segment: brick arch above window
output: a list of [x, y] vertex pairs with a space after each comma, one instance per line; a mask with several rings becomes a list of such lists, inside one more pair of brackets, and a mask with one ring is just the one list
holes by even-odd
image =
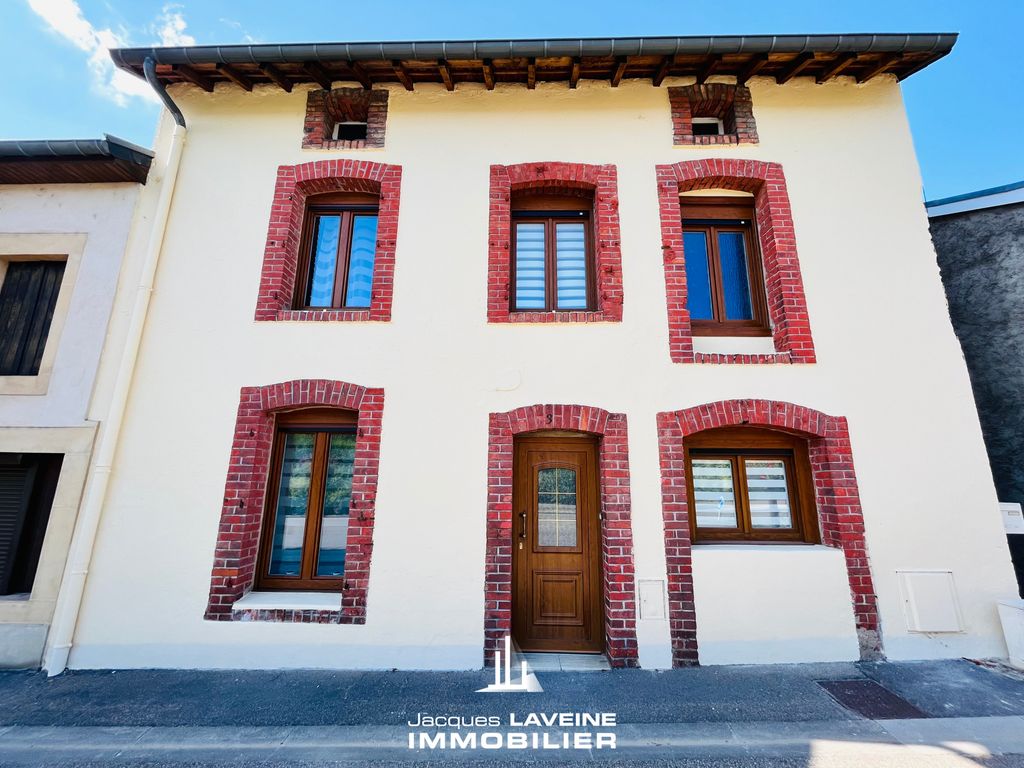
[[[352, 321], [390, 321], [391, 313], [402, 171], [401, 166], [358, 160], [322, 160], [295, 165], [279, 167], [270, 217], [255, 316], [256, 321], [273, 320]], [[293, 306], [307, 197], [333, 192], [357, 192], [373, 194], [379, 197], [378, 225], [370, 308], [366, 309], [295, 310]]]
[[[241, 389], [205, 616], [207, 620], [227, 621], [242, 619], [256, 620], [362, 624], [365, 620], [373, 533], [384, 391], [339, 381], [316, 379], [301, 379], [263, 386], [249, 386]], [[232, 612], [232, 607], [254, 583], [277, 413], [312, 407], [329, 407], [358, 412], [344, 581], [337, 611], [270, 611]]]
[[[522, 322], [621, 322], [623, 297], [617, 178], [616, 166], [558, 162], [533, 162], [513, 165], [491, 165], [490, 170], [490, 204], [489, 213], [487, 299], [488, 323]], [[511, 228], [512, 196], [514, 192], [576, 190], [593, 191], [594, 266], [596, 281], [596, 309], [589, 311], [512, 311], [511, 306], [512, 279]]]
[[[790, 203], [782, 166], [772, 162], [722, 158], [687, 161], [656, 167], [662, 234], [662, 245], [668, 313], [670, 356], [674, 363], [814, 363], [816, 359], [798, 258]], [[681, 193], [700, 189], [727, 189], [753, 193], [757, 231], [762, 261], [768, 312], [775, 349], [775, 354], [728, 354], [695, 352], [687, 301], [686, 273], [679, 198]]]
[[683, 441], [689, 436], [706, 430], [745, 426], [773, 428], [806, 438], [815, 490], [817, 514], [823, 544], [844, 551], [855, 621], [862, 660], [881, 657], [881, 638], [877, 602], [866, 547], [863, 517], [854, 467], [847, 420], [799, 405], [778, 401], [746, 399], [713, 402], [675, 411], [658, 413], [657, 418], [662, 488], [662, 505], [668, 578], [669, 618], [674, 666], [685, 666], [698, 664], [697, 636], [692, 571], [690, 527]]
[[600, 482], [601, 544], [606, 653], [612, 667], [638, 667], [633, 547], [626, 415], [589, 406], [537, 404], [489, 415], [488, 492], [486, 538], [484, 649], [485, 664], [493, 664], [494, 654], [512, 629], [512, 503], [514, 436], [542, 430], [561, 430], [588, 433], [599, 437], [598, 470]]

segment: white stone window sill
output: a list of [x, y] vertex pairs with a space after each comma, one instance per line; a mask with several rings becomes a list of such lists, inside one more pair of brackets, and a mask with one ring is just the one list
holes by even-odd
[[341, 611], [341, 595], [336, 593], [310, 592], [249, 592], [232, 605], [232, 611], [269, 610], [286, 610]]
[[696, 543], [692, 544], [693, 549], [707, 552], [720, 551], [743, 551], [760, 552], [774, 550], [784, 550], [790, 552], [835, 552], [841, 550], [821, 544], [810, 544], [798, 541], [790, 542], [760, 542], [711, 543], [707, 542]]

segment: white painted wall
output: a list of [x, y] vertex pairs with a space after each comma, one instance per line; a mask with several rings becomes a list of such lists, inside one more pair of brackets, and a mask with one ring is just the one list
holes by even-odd
[[85, 235], [85, 245], [71, 289], [71, 301], [61, 329], [54, 365], [45, 394], [32, 395], [0, 394], [0, 426], [79, 426], [85, 421], [102, 348], [105, 340], [116, 288], [139, 188], [138, 184], [112, 183], [104, 184], [0, 185], [0, 235], [33, 235], [25, 241], [45, 241], [44, 235]]
[[[218, 86], [213, 96], [185, 86], [174, 90], [191, 124], [155, 291], [71, 661], [74, 667], [336, 667], [473, 668], [481, 664], [488, 413], [535, 403], [585, 403], [628, 415], [636, 576], [660, 580], [665, 574], [655, 413], [716, 400], [741, 397], [781, 399], [848, 417], [887, 652], [894, 658], [1004, 655], [994, 600], [1014, 594], [1013, 578], [967, 375], [950, 322], [919, 196], [920, 182], [899, 90], [890, 78], [857, 85], [845, 78], [821, 87], [800, 78], [782, 87], [758, 78], [751, 82], [759, 146], [672, 148], [667, 94], [646, 82], [584, 83], [576, 91], [559, 84], [522, 87], [391, 90], [386, 150], [325, 152], [300, 150], [306, 93]], [[374, 549], [366, 626], [203, 622], [239, 388], [300, 377], [333, 378], [386, 389]], [[669, 361], [655, 164], [718, 155], [782, 162], [788, 180], [810, 317], [819, 361], [813, 366], [672, 365]], [[548, 160], [618, 165], [625, 298], [623, 323], [605, 325], [490, 326], [485, 322], [489, 164]], [[387, 324], [254, 323], [253, 316], [277, 166], [330, 157], [356, 157], [403, 165], [393, 321]], [[855, 641], [837, 552], [773, 548], [695, 553], [703, 658], [714, 661], [853, 657]], [[908, 634], [900, 602], [896, 569], [947, 568], [956, 573], [966, 631], [953, 637]], [[647, 620], [638, 626], [642, 665], [666, 666], [670, 656], [667, 622]], [[792, 596], [773, 588], [789, 582], [807, 598], [798, 618]], [[764, 650], [768, 636], [788, 638], [795, 648]], [[517, 390], [497, 391], [512, 370], [522, 377]]]

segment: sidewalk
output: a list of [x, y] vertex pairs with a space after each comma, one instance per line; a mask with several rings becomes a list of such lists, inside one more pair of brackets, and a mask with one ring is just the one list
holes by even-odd
[[[491, 678], [490, 673], [334, 672], [209, 672], [173, 671], [72, 672], [50, 680], [40, 673], [0, 673], [0, 763], [16, 765], [179, 765], [401, 764], [410, 762], [569, 763], [588, 761], [625, 764], [698, 764], [823, 766], [838, 765], [1024, 765], [1024, 750], [1024, 681], [962, 661], [939, 662], [720, 667], [654, 672], [631, 670], [585, 673], [540, 673], [544, 693], [476, 694]], [[574, 727], [508, 728], [511, 715], [522, 722], [530, 713], [614, 712], [615, 726], [601, 729], [615, 733], [616, 749], [515, 749], [409, 748], [410, 733], [442, 734], [496, 731], [545, 732], [553, 745]], [[423, 716], [496, 717], [499, 727], [409, 727]], [[833, 699], [819, 681], [854, 681], [856, 712]], [[895, 712], [918, 713], [911, 717], [885, 717]]]

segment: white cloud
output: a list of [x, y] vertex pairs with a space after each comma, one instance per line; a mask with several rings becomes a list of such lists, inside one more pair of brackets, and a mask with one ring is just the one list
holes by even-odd
[[[130, 45], [125, 31], [116, 32], [110, 28], [98, 29], [89, 22], [76, 0], [27, 0], [29, 6], [47, 25], [51, 30], [87, 54], [87, 63], [93, 79], [93, 86], [97, 92], [121, 106], [126, 106], [131, 98], [139, 98], [151, 102], [158, 102], [156, 95], [145, 81], [115, 67], [107, 49]], [[186, 32], [186, 23], [179, 6], [170, 4], [164, 7], [147, 32], [165, 46], [186, 46], [195, 44], [195, 39]]]

